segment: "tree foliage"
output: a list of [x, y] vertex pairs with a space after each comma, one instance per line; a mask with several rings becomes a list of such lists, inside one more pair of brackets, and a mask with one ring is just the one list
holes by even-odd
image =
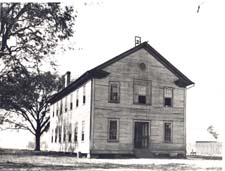
[[[50, 56], [55, 53], [56, 49], [61, 42], [72, 37], [74, 33], [73, 28], [75, 17], [73, 7], [61, 6], [60, 3], [0, 3], [0, 109], [7, 111], [3, 116], [3, 120], [1, 117], [1, 121], [6, 122], [13, 126], [13, 128], [26, 129], [30, 131], [36, 137], [36, 145], [35, 150], [40, 150], [40, 141], [41, 135], [49, 128], [49, 117], [47, 113], [48, 109], [48, 100], [53, 91], [57, 90], [60, 84], [60, 80], [58, 76], [49, 72], [44, 71], [42, 65], [49, 61], [50, 66], [54, 66], [53, 60], [49, 60]], [[19, 119], [14, 119], [18, 117]]]
[[58, 90], [60, 86], [60, 77], [55, 74], [48, 72], [27, 72], [27, 70], [22, 69], [19, 66], [0, 78], [0, 107], [7, 111], [4, 116], [3, 121], [7, 123], [16, 129], [25, 129], [31, 132], [35, 136], [36, 140], [36, 150], [40, 150], [40, 138], [43, 133], [48, 130], [49, 126], [49, 120], [50, 118], [48, 114], [48, 101], [51, 96], [53, 92]]
[[[2, 59], [5, 65], [8, 65], [9, 61], [25, 63], [32, 67], [31, 64], [35, 64], [42, 61], [46, 56], [50, 54], [54, 54], [56, 48], [60, 41], [71, 37], [74, 33], [73, 28], [75, 17], [74, 11], [72, 7], [61, 7], [59, 3], [0, 3], [0, 18], [1, 22], [0, 27], [0, 59]], [[12, 62], [9, 63], [12, 65]]]
[[207, 129], [208, 132], [216, 139], [218, 139], [219, 135], [215, 129], [214, 126], [210, 125]]

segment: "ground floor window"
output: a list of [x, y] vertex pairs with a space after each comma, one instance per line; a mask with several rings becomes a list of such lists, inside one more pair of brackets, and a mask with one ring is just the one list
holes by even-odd
[[78, 122], [75, 123], [74, 136], [74, 141], [76, 144], [78, 140], [77, 136], [78, 138]]
[[118, 137], [119, 133], [118, 131], [119, 129], [119, 119], [109, 119], [108, 122], [108, 141], [119, 141], [119, 135]]
[[171, 143], [172, 141], [172, 122], [164, 122], [164, 141], [167, 143]]
[[84, 135], [85, 125], [85, 121], [82, 121], [82, 128], [81, 137], [81, 141], [84, 141]]

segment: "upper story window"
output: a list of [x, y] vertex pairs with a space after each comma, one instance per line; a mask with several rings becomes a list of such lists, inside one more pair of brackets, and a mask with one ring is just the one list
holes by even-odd
[[120, 101], [120, 83], [117, 81], [110, 81], [109, 84], [109, 102], [115, 103], [119, 103]]
[[54, 138], [54, 129], [52, 129], [51, 141], [53, 144]]
[[74, 109], [73, 108], [73, 94], [71, 94], [70, 99], [70, 110]]
[[119, 124], [119, 120], [117, 119], [109, 119], [108, 122], [108, 141], [118, 141], [119, 139], [119, 128], [118, 130]]
[[63, 100], [61, 98], [60, 103], [60, 116], [63, 112]]
[[66, 95], [65, 100], [65, 111], [66, 113], [68, 109], [67, 106], [67, 102], [68, 104], [67, 99], [68, 97]]
[[56, 116], [58, 116], [59, 112], [59, 102], [57, 102], [56, 105]]
[[87, 103], [86, 102], [86, 86], [84, 84], [83, 89], [83, 104]]
[[172, 107], [173, 99], [173, 88], [167, 87], [165, 87], [164, 90], [164, 106], [168, 107]]
[[79, 91], [77, 89], [76, 96], [76, 107], [80, 106], [79, 105]]
[[52, 115], [54, 118], [55, 108], [55, 104], [53, 104], [52, 107], [53, 113], [52, 111]]
[[81, 141], [84, 141], [85, 131], [85, 121], [82, 121], [82, 128], [81, 137]]
[[143, 80], [134, 80], [134, 88], [133, 92], [134, 96], [134, 103], [137, 104], [150, 104], [151, 102], [151, 81]]
[[172, 143], [172, 123], [170, 122], [165, 122], [164, 125], [164, 142], [168, 143]]

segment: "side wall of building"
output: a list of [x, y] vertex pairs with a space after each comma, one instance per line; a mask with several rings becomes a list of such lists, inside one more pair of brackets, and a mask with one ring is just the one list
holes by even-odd
[[[134, 125], [135, 121], [148, 121], [150, 124], [149, 130], [150, 134], [149, 139], [149, 151], [154, 152], [169, 152], [167, 151], [185, 153], [186, 146], [185, 137], [186, 137], [185, 128], [185, 89], [177, 86], [174, 83], [178, 78], [160, 63], [145, 50], [141, 49], [134, 53], [112, 64], [104, 69], [105, 71], [110, 72], [109, 76], [103, 79], [94, 79], [94, 86], [93, 105], [94, 110], [93, 123], [93, 139], [91, 147], [92, 153], [133, 153], [134, 149]], [[134, 91], [133, 93], [134, 85], [133, 86], [134, 80], [149, 80], [151, 83], [151, 105], [146, 105], [134, 104]], [[119, 120], [119, 142], [110, 142], [107, 140], [108, 134], [108, 119], [114, 118]], [[109, 103], [109, 81], [118, 81], [120, 84], [120, 103]], [[173, 107], [164, 107], [164, 87], [169, 87], [173, 88]], [[172, 122], [172, 143], [164, 143], [164, 122]], [[141, 71], [139, 63], [146, 63], [146, 69]]]
[[[50, 133], [49, 142], [51, 142], [49, 145], [49, 151], [74, 152], [79, 152], [89, 154], [91, 149], [89, 148], [90, 142], [90, 123], [91, 89], [91, 81], [89, 81], [68, 95], [52, 105], [51, 104], [50, 110], [50, 114], [51, 118], [50, 123]], [[61, 101], [62, 103], [62, 112], [60, 111]]]

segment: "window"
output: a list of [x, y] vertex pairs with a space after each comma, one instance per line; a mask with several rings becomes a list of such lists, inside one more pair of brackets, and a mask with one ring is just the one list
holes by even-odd
[[77, 139], [78, 133], [78, 123], [76, 121], [75, 125], [74, 134], [74, 142], [77, 143], [78, 137]]
[[65, 98], [65, 112], [67, 112], [67, 95]]
[[68, 131], [68, 142], [71, 142], [72, 140], [72, 128], [70, 123]]
[[86, 102], [86, 94], [85, 90], [86, 88], [84, 84], [83, 89], [83, 104], [87, 103]]
[[56, 115], [57, 117], [59, 113], [57, 112], [59, 112], [58, 107], [59, 109], [58, 101], [56, 104]]
[[60, 104], [60, 115], [62, 115], [63, 111], [63, 104], [61, 99]]
[[66, 142], [66, 126], [64, 126], [63, 135], [63, 142]]
[[108, 141], [118, 141], [118, 126], [119, 120], [117, 119], [109, 119], [108, 122]]
[[79, 105], [79, 91], [77, 89], [76, 98], [76, 107], [80, 106]]
[[85, 125], [85, 121], [82, 121], [82, 129], [81, 136], [81, 140], [84, 141], [84, 137], [85, 133], [84, 135]]
[[134, 91], [133, 89], [134, 97], [134, 103], [137, 104], [150, 104], [151, 98], [151, 83], [150, 81], [142, 80], [134, 80]]
[[170, 122], [165, 122], [164, 125], [164, 141], [167, 143], [171, 143], [172, 141], [172, 123]]
[[52, 129], [52, 130], [51, 142], [53, 143], [54, 139], [54, 129]]
[[120, 83], [115, 81], [111, 81], [110, 83], [109, 81], [109, 102], [114, 103], [119, 103], [120, 101]]
[[173, 95], [173, 88], [169, 88], [167, 87], [165, 88], [164, 89], [164, 106], [168, 107], [172, 107], [172, 103], [173, 99], [172, 101]]
[[52, 109], [53, 113], [52, 111], [52, 117], [54, 117], [55, 108], [55, 104], [52, 105]]
[[55, 129], [55, 144], [57, 141], [57, 126]]
[[73, 94], [71, 94], [70, 99], [70, 110], [74, 109], [73, 108]]
[[61, 138], [62, 130], [61, 126], [58, 127], [59, 135], [59, 143], [61, 143]]

